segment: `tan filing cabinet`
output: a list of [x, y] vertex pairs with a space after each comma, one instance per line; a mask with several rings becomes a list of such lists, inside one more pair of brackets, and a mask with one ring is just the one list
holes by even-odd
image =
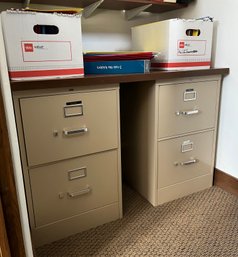
[[[157, 83], [147, 82], [140, 83], [135, 87], [125, 88], [122, 94], [122, 103], [127, 112], [122, 121], [122, 143], [123, 147], [122, 156], [124, 176], [129, 184], [131, 185], [155, 206], [212, 186], [215, 155], [216, 138], [217, 130], [217, 121], [219, 106], [220, 84], [220, 76], [211, 76], [207, 77], [187, 78], [182, 79], [157, 81]], [[134, 95], [133, 104], [128, 100]], [[130, 119], [130, 127], [127, 126]], [[129, 158], [129, 153], [132, 153]]]
[[21, 151], [28, 208], [34, 245], [38, 246], [96, 226], [122, 217], [120, 141], [119, 85], [110, 85], [105, 88], [93, 87], [52, 90], [16, 92], [14, 98]]

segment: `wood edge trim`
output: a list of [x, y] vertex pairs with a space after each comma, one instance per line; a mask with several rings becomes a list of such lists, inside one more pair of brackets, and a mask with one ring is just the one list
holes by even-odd
[[213, 183], [214, 185], [219, 187], [228, 192], [233, 194], [234, 195], [238, 197], [238, 179], [216, 168], [214, 170], [214, 179]]
[[125, 83], [129, 82], [150, 81], [154, 81], [162, 79], [173, 79], [189, 77], [205, 76], [218, 75], [224, 76], [229, 74], [229, 68], [219, 68], [215, 69], [196, 70], [174, 71], [152, 71], [148, 73], [140, 74], [117, 74], [95, 75], [86, 75], [81, 77], [73, 78], [51, 79], [37, 80], [33, 80], [11, 81], [11, 91], [17, 91], [33, 89], [57, 88], [69, 86], [69, 87], [81, 85], [87, 86], [88, 85], [100, 85], [104, 84]]
[[10, 147], [9, 136], [7, 128], [6, 117], [4, 109], [3, 98], [1, 88], [0, 91], [0, 179], [0, 190], [1, 200], [5, 222], [6, 230], [10, 251], [11, 256], [24, 257], [26, 256], [22, 231], [22, 224], [21, 224], [19, 208], [15, 183], [11, 151]]
[[4, 218], [2, 204], [1, 199], [1, 195], [0, 197], [0, 229], [0, 256], [8, 257], [12, 257], [10, 255], [10, 250], [8, 240], [5, 224], [5, 220]]

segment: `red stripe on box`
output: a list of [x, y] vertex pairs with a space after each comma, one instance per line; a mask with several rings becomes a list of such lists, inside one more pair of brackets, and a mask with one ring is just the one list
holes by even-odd
[[76, 69], [69, 69], [51, 70], [43, 70], [25, 71], [10, 71], [9, 74], [10, 78], [17, 78], [32, 77], [49, 76], [53, 76], [70, 75], [83, 75], [84, 73], [84, 69], [82, 68], [78, 68]]
[[152, 63], [151, 65], [152, 67], [169, 68], [184, 67], [188, 67], [205, 66], [210, 66], [211, 64], [211, 62], [179, 62], [177, 63]]

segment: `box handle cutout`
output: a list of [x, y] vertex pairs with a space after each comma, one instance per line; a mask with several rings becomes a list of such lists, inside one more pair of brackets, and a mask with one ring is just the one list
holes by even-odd
[[33, 29], [36, 34], [54, 35], [58, 34], [59, 32], [59, 28], [57, 26], [53, 25], [46, 25], [36, 24], [38, 25], [34, 25]]
[[189, 36], [200, 36], [201, 32], [199, 29], [187, 29], [186, 31], [186, 35]]

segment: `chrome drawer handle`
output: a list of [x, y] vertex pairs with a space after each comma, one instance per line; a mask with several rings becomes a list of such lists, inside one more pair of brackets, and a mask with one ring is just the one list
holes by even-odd
[[182, 115], [186, 116], [198, 114], [200, 111], [198, 110], [191, 110], [189, 111], [177, 111], [176, 114], [177, 116]]
[[180, 163], [181, 166], [189, 165], [194, 164], [198, 162], [198, 159], [194, 159], [192, 160], [191, 160], [183, 162]]
[[69, 136], [73, 135], [82, 134], [88, 132], [88, 128], [86, 127], [83, 128], [71, 130], [63, 130], [63, 132], [65, 136]]
[[87, 194], [91, 192], [91, 188], [88, 186], [87, 188], [77, 192], [68, 192], [68, 196], [71, 198], [75, 198], [79, 196]]
[[188, 161], [182, 162], [178, 163], [180, 162], [174, 162], [174, 165], [177, 166], [179, 165], [184, 166], [194, 164], [199, 162], [199, 160], [197, 159], [193, 159]]

